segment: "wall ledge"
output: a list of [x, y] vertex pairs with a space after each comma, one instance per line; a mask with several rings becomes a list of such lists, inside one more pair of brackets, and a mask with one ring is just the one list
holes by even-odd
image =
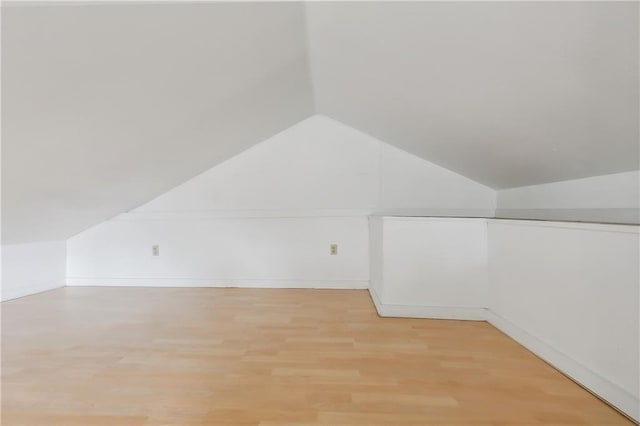
[[547, 220], [556, 221], [582, 222], [593, 223], [637, 225], [640, 224], [640, 209], [636, 208], [567, 208], [529, 209], [497, 208], [495, 214], [495, 218], [500, 219]]

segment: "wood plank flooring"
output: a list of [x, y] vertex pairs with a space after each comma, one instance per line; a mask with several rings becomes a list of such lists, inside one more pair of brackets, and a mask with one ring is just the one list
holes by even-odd
[[436, 426], [583, 425], [606, 426], [633, 424], [628, 420], [488, 324], [480, 322], [379, 318], [366, 291], [346, 290], [118, 288], [62, 288], [2, 304], [2, 425], [263, 425], [432, 425]]

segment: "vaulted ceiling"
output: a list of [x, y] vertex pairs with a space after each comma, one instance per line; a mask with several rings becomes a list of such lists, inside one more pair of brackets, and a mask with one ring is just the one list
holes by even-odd
[[392, 144], [497, 189], [638, 169], [638, 4], [633, 2], [410, 2], [222, 3], [42, 4], [2, 4], [2, 235], [4, 243], [66, 238], [94, 224], [135, 207], [316, 112], [325, 114]]
[[638, 169], [638, 3], [582, 2], [402, 2], [348, 3], [321, 2], [308, 4], [307, 11], [309, 40], [316, 109], [399, 147], [496, 189], [521, 186]]
[[2, 236], [4, 242], [65, 238], [104, 220], [135, 207], [314, 113], [307, 59], [303, 4], [285, 3], [146, 4], [125, 5], [9, 6], [2, 10]]

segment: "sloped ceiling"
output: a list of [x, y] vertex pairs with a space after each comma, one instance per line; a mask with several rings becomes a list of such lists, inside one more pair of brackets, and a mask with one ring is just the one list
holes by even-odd
[[500, 189], [638, 169], [638, 2], [372, 2], [368, 3], [318, 2], [307, 5], [310, 53], [317, 110], [408, 151], [494, 188]]
[[313, 106], [306, 51], [303, 4], [289, 3], [142, 4], [117, 5], [11, 6], [2, 9], [2, 235], [4, 243], [66, 238], [101, 221], [135, 207], [203, 171], [313, 114]]
[[318, 111], [428, 160], [497, 189], [638, 169], [638, 4], [598, 2], [383, 2], [241, 3], [157, 3], [52, 5], [2, 4], [2, 243], [63, 239], [115, 215], [130, 210]]

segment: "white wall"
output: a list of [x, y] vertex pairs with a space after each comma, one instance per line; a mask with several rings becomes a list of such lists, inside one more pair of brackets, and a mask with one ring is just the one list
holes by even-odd
[[640, 420], [639, 321], [639, 232], [637, 226], [496, 220], [489, 220], [489, 297], [490, 321], [540, 356], [628, 414]]
[[450, 216], [493, 217], [495, 209], [495, 191], [489, 188], [385, 143], [378, 141], [379, 157], [379, 193], [375, 212], [380, 215]]
[[378, 151], [376, 142], [363, 134], [322, 116], [314, 116], [257, 145], [149, 202], [132, 212], [200, 211], [204, 210], [227, 211], [261, 211], [286, 210], [290, 211], [328, 209], [371, 209], [375, 207], [378, 195]]
[[[201, 220], [178, 217], [166, 220], [114, 220], [95, 227], [69, 240], [68, 245], [67, 285], [213, 286], [266, 287], [357, 288], [366, 288], [368, 284], [368, 242], [366, 218], [359, 217], [271, 218], [210, 218]], [[331, 257], [329, 250], [332, 243], [338, 244], [339, 254]], [[160, 245], [160, 255], [154, 258], [150, 247], [155, 244]]]
[[66, 246], [65, 241], [53, 241], [2, 246], [2, 290], [0, 300], [4, 301], [64, 286], [65, 282], [65, 268]]
[[385, 284], [384, 279], [384, 218], [380, 217], [369, 217], [369, 256], [370, 278], [370, 284], [369, 288], [379, 313], [380, 313], [380, 308], [381, 299], [384, 294], [384, 288]]
[[208, 210], [241, 212], [252, 211], [282, 211], [355, 210], [366, 213], [374, 211], [399, 210], [427, 213], [439, 212], [448, 215], [467, 215], [471, 213], [491, 216], [495, 208], [495, 191], [462, 176], [405, 152], [325, 116], [316, 115], [307, 119], [151, 201], [131, 213]]
[[372, 295], [380, 314], [384, 316], [399, 316], [441, 318], [484, 319], [487, 302], [487, 228], [485, 219], [469, 219], [384, 217], [371, 219], [370, 223]]
[[640, 231], [638, 226], [486, 219], [374, 217], [370, 219], [370, 256], [371, 294], [380, 315], [437, 318], [485, 319], [590, 390], [634, 418], [640, 419], [640, 308]]
[[640, 224], [640, 171], [627, 172], [552, 183], [548, 184], [529, 186], [497, 191], [497, 209], [496, 216], [503, 218], [519, 218], [586, 221]]
[[[404, 152], [326, 117], [314, 116], [267, 140], [136, 209], [72, 237], [68, 242], [68, 285], [201, 285], [335, 287], [367, 287], [369, 278], [367, 215], [387, 209], [409, 212], [436, 212], [449, 215], [492, 214], [495, 206], [495, 191]], [[338, 256], [328, 256], [331, 242], [339, 245]], [[152, 257], [151, 245], [160, 245], [160, 256]]]

